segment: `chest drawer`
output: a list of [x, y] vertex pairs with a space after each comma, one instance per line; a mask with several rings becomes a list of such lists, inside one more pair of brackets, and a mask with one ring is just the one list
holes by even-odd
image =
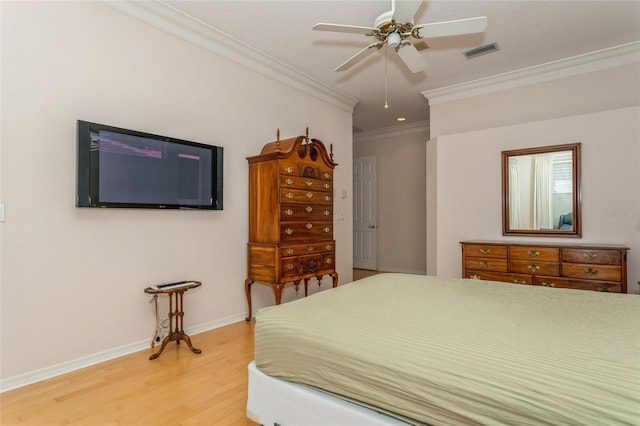
[[323, 180], [312, 178], [308, 178], [291, 176], [281, 175], [280, 178], [280, 184], [281, 188], [289, 188], [306, 189], [318, 191], [332, 191], [332, 181]]
[[508, 248], [505, 246], [494, 245], [472, 244], [465, 245], [465, 250], [466, 256], [471, 257], [501, 258], [505, 259], [507, 258]]
[[558, 262], [560, 259], [560, 251], [558, 248], [540, 247], [530, 246], [532, 247], [510, 247], [509, 251], [511, 259], [522, 260], [530, 260], [543, 261]]
[[282, 203], [310, 203], [328, 205], [332, 204], [333, 198], [332, 193], [297, 189], [281, 189], [281, 195], [280, 199]]
[[469, 257], [465, 259], [465, 266], [467, 269], [482, 270], [489, 271], [506, 272], [507, 270], [507, 259], [491, 258], [481, 258]]
[[324, 167], [318, 163], [308, 163], [289, 160], [290, 161], [280, 161], [278, 166], [280, 174], [286, 176], [296, 176], [304, 178], [310, 178], [331, 181], [333, 180], [333, 169], [326, 167]]
[[282, 221], [293, 220], [332, 220], [333, 210], [333, 205], [297, 204], [281, 204], [281, 210], [280, 217]]
[[334, 253], [335, 245], [334, 241], [326, 241], [328, 242], [310, 244], [292, 245], [285, 246], [281, 247], [281, 256], [284, 257], [291, 256], [304, 255], [314, 253], [329, 252]]
[[589, 280], [616, 281], [620, 281], [622, 276], [620, 267], [618, 266], [587, 264], [582, 264], [562, 263], [562, 276], [564, 277], [579, 278]]
[[572, 263], [591, 264], [614, 265], [621, 265], [622, 259], [620, 251], [606, 250], [569, 249], [562, 249], [562, 262]]
[[332, 239], [333, 233], [333, 222], [322, 222], [311, 221], [307, 222], [281, 222], [281, 241], [320, 240]]

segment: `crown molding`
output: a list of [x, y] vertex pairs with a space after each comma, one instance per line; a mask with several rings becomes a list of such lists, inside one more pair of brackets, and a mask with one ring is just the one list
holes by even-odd
[[353, 142], [358, 143], [405, 135], [417, 133], [424, 133], [428, 136], [429, 128], [429, 120], [404, 124], [396, 126], [354, 133], [353, 136]]
[[118, 1], [100, 0], [101, 3], [132, 17], [169, 33], [274, 80], [313, 96], [321, 100], [352, 113], [358, 100], [283, 63], [208, 25], [189, 16], [158, 0], [148, 1]]
[[597, 51], [522, 69], [468, 82], [421, 92], [429, 101], [430, 106], [443, 103], [525, 86], [606, 69], [640, 62], [640, 41], [629, 43]]

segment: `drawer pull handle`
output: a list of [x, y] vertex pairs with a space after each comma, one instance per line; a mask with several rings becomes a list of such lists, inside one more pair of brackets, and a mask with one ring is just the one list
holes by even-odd
[[332, 250], [333, 247], [331, 246], [333, 245], [327, 244], [325, 247], [326, 250]]
[[325, 216], [330, 216], [331, 214], [332, 213], [328, 210], [325, 210], [324, 213]]
[[306, 195], [306, 197], [310, 199], [312, 198], [314, 194], [311, 192], [307, 192]]
[[291, 228], [287, 228], [285, 231], [285, 232], [287, 235], [291, 235], [293, 234], [293, 230]]
[[327, 196], [324, 197], [325, 202], [326, 201], [330, 201], [331, 199], [331, 197], [327, 195]]
[[310, 252], [314, 250], [314, 247], [312, 246], [308, 246], [307, 249], [308, 252]]
[[286, 198], [291, 199], [295, 196], [291, 193], [287, 193], [286, 196]]
[[589, 268], [585, 271], [585, 275], [587, 275], [594, 276], [598, 274], [598, 270], [595, 270], [591, 268]]
[[480, 280], [480, 276], [479, 275], [471, 274], [469, 278], [473, 280]]
[[583, 256], [585, 260], [589, 260], [590, 261], [595, 260], [598, 258], [598, 254], [596, 253], [583, 253]]
[[295, 251], [291, 248], [288, 248], [286, 252], [288, 255], [292, 255], [294, 252]]
[[291, 174], [293, 172], [293, 168], [292, 167], [288, 167], [285, 169], [287, 174]]
[[287, 183], [285, 184], [291, 185], [293, 184], [293, 180], [289, 178], [287, 178], [285, 182]]
[[526, 281], [524, 280], [514, 279], [514, 283], [516, 284], [525, 285], [526, 283]]
[[548, 287], [555, 287], [555, 284], [552, 282], [542, 282], [542, 285]]
[[332, 230], [328, 227], [326, 227], [323, 229], [325, 233], [330, 233], [331, 231]]
[[540, 255], [540, 252], [538, 251], [529, 251], [527, 252], [530, 257], [536, 257]]
[[324, 173], [324, 175], [323, 175], [325, 179], [328, 179], [332, 176], [328, 173]]
[[285, 211], [286, 215], [290, 216], [293, 215], [293, 211], [292, 209], [288, 209]]
[[490, 254], [491, 253], [491, 249], [489, 249], [481, 248], [480, 250], [481, 254], [486, 255]]
[[304, 226], [309, 230], [312, 229], [313, 225], [312, 223], [308, 223]]
[[332, 186], [328, 183], [325, 183], [324, 186], [325, 189], [330, 189], [331, 187]]
[[532, 272], [538, 272], [536, 271], [540, 270], [540, 266], [536, 265], [528, 265], [528, 269]]
[[311, 206], [308, 206], [304, 209], [309, 213], [311, 213], [313, 209]]
[[305, 184], [309, 187], [311, 187], [313, 185], [313, 181], [308, 180], [304, 182], [306, 183]]
[[292, 270], [294, 269], [294, 266], [291, 264], [287, 264], [287, 270], [291, 271]]
[[326, 258], [325, 263], [330, 264], [332, 263], [332, 259], [330, 258]]
[[487, 268], [491, 266], [490, 262], [489, 262], [484, 261], [480, 263], [480, 266], [483, 268]]

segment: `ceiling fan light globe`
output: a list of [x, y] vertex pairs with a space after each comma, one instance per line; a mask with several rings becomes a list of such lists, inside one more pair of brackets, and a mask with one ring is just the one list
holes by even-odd
[[399, 33], [395, 32], [391, 32], [388, 36], [387, 41], [389, 46], [393, 48], [395, 48], [399, 46], [401, 41], [401, 37]]

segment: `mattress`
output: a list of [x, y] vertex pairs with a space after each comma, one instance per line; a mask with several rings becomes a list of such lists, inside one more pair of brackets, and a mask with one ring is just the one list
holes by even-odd
[[307, 385], [392, 414], [416, 424], [451, 425], [463, 424], [504, 425], [530, 424], [543, 425], [639, 425], [640, 418], [640, 296], [615, 294], [401, 274], [381, 274], [285, 304], [264, 309], [257, 313], [255, 331], [255, 365], [263, 373], [273, 377]]

